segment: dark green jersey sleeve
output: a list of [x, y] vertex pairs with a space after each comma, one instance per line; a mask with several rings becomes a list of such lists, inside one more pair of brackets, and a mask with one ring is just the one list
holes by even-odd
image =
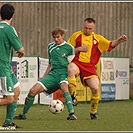
[[23, 47], [19, 39], [16, 31], [14, 27], [10, 26], [9, 28], [10, 28], [8, 31], [7, 36], [9, 40], [10, 44], [14, 49], [15, 50], [17, 51], [18, 50]]

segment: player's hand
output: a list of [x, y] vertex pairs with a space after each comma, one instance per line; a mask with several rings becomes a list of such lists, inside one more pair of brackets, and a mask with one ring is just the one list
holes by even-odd
[[75, 49], [79, 50], [77, 51], [80, 52], [87, 52], [88, 50], [88, 46], [86, 45], [82, 46], [81, 46]]
[[17, 50], [16, 55], [20, 58], [24, 56], [24, 53], [22, 52], [18, 52]]
[[38, 80], [39, 81], [44, 77], [39, 77]]
[[87, 52], [88, 50], [88, 46], [86, 45], [81, 47], [82, 51], [83, 52]]
[[125, 35], [120, 36], [118, 39], [121, 43], [122, 42], [127, 41], [127, 36]]

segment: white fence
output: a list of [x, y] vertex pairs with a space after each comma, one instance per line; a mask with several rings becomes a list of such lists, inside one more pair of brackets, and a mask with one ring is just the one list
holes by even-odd
[[[101, 100], [114, 100], [129, 99], [129, 58], [108, 58], [102, 57], [101, 60]], [[21, 93], [18, 102], [20, 104], [24, 104], [25, 99], [28, 93], [30, 88], [38, 81], [38, 77], [42, 77], [46, 68], [48, 64], [48, 59], [47, 59], [40, 57], [25, 57], [21, 58], [13, 57], [13, 61], [12, 64], [13, 70], [15, 73], [20, 83], [21, 91]], [[34, 103], [48, 104], [52, 99], [57, 99], [61, 98], [61, 101], [63, 98], [60, 92], [56, 92], [48, 96], [45, 96], [42, 92], [41, 94], [36, 96], [35, 99]], [[86, 95], [89, 93], [85, 92]], [[82, 99], [82, 97], [79, 98]]]

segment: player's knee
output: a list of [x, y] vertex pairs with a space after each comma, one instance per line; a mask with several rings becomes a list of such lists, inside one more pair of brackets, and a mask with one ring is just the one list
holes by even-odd
[[73, 68], [71, 64], [69, 64], [67, 68], [68, 72], [74, 71], [73, 70]]
[[74, 65], [70, 64], [71, 65], [68, 65], [67, 69], [69, 77], [71, 75], [76, 75], [77, 74], [77, 70]]
[[17, 87], [14, 91], [14, 100], [16, 103], [20, 94], [20, 89], [18, 88]]
[[99, 92], [99, 88], [91, 88], [92, 93], [94, 94], [98, 94]]
[[6, 96], [6, 103], [7, 105], [12, 103], [14, 101], [14, 97], [12, 96]]
[[18, 87], [14, 89], [14, 95], [19, 96], [20, 94], [20, 88]]
[[67, 92], [70, 93], [68, 89], [66, 88], [64, 88], [62, 89], [63, 93]]
[[37, 93], [36, 89], [32, 88], [31, 88], [29, 92], [30, 95], [32, 96], [36, 96], [37, 94]]
[[30, 89], [29, 93], [31, 96], [35, 96], [40, 93], [44, 92], [44, 88], [42, 87], [43, 86], [38, 83], [36, 84]]

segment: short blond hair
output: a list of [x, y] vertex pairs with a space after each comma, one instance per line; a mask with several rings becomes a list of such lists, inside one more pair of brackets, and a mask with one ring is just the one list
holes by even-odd
[[62, 35], [66, 33], [67, 31], [67, 30], [63, 28], [58, 27], [54, 29], [53, 28], [52, 35], [53, 36], [58, 34]]

